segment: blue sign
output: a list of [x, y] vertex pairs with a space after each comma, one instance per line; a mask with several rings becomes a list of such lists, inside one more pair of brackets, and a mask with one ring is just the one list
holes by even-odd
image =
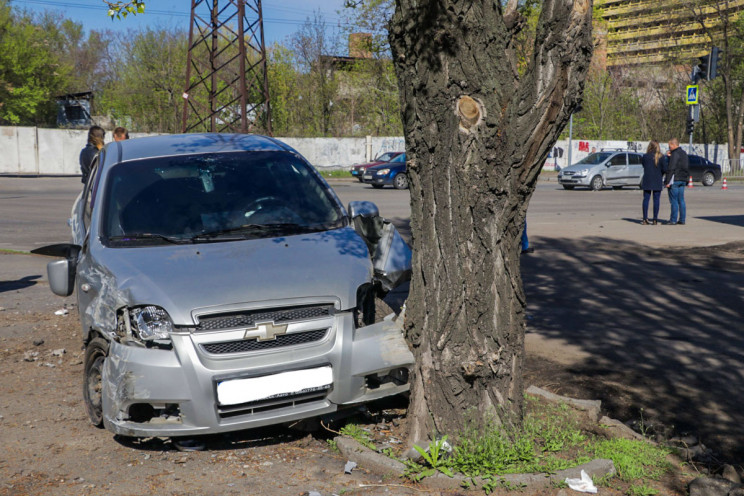
[[686, 87], [686, 101], [687, 105], [697, 105], [699, 102], [699, 85], [690, 85]]

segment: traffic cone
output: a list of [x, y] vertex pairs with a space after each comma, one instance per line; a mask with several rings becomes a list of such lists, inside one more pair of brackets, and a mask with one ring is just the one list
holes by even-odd
[[721, 189], [723, 190], [727, 190], [728, 189], [727, 185], [727, 181], [725, 177], [724, 176]]
[[694, 187], [693, 184], [692, 176], [689, 176], [688, 184], [687, 186], [688, 188], [692, 188]]

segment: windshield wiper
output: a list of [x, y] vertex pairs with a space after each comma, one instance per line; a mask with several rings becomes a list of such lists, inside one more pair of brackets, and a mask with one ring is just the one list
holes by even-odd
[[136, 234], [113, 236], [108, 238], [109, 241], [119, 242], [126, 241], [158, 240], [166, 241], [166, 242], [174, 244], [187, 244], [191, 243], [191, 239], [172, 236], [156, 233], [136, 233]]
[[308, 228], [299, 224], [293, 223], [273, 223], [271, 224], [247, 224], [235, 227], [197, 234], [189, 239], [192, 241], [199, 241], [212, 240], [219, 238], [222, 240], [227, 239], [232, 240], [245, 239], [245, 236], [235, 236], [227, 238], [223, 238], [225, 235], [241, 233], [245, 235], [254, 233], [281, 232], [285, 234], [289, 234], [299, 232], [303, 232]]

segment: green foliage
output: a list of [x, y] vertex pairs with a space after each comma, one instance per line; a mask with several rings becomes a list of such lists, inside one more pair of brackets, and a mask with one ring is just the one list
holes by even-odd
[[145, 1], [141, 0], [134, 0], [126, 2], [124, 1], [119, 1], [111, 2], [104, 0], [104, 2], [109, 6], [108, 16], [112, 18], [122, 19], [126, 18], [129, 14], [135, 15], [145, 13]]
[[376, 448], [369, 433], [357, 425], [355, 424], [348, 424], [340, 429], [339, 433], [344, 436], [349, 437], [355, 440], [362, 445], [372, 450], [376, 450]]
[[620, 479], [629, 482], [642, 479], [659, 479], [671, 466], [667, 460], [668, 450], [640, 440], [612, 439], [598, 441], [591, 446], [591, 452], [595, 457], [612, 459], [615, 465]]
[[639, 485], [634, 485], [629, 488], [628, 493], [629, 496], [653, 496], [659, 493], [659, 491], [645, 484]]
[[22, 12], [14, 12], [6, 0], [0, 0], [0, 125], [47, 125], [55, 121], [55, 109], [53, 99], [54, 93], [64, 86], [67, 69], [61, 62], [60, 56], [52, 50], [54, 33], [45, 32], [29, 15]]

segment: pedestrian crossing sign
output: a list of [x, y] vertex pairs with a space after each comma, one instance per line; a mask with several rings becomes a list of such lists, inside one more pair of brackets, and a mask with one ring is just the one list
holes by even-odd
[[699, 85], [688, 85], [686, 88], [686, 101], [687, 105], [697, 105], [699, 102]]

